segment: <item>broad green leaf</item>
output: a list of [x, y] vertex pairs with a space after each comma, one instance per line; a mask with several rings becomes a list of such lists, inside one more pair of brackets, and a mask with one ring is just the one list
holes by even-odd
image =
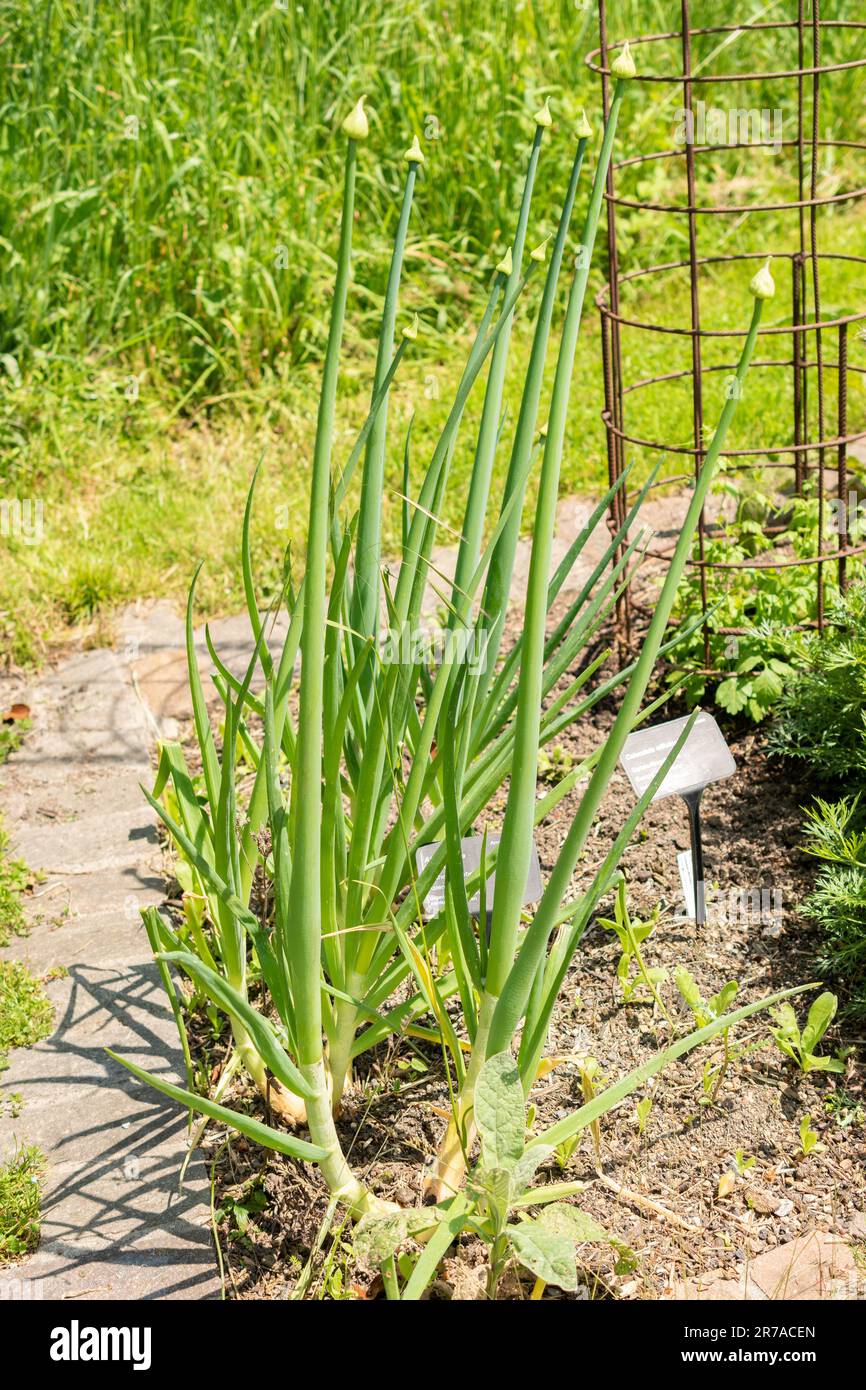
[[558, 1202], [543, 1209], [537, 1221], [546, 1229], [579, 1243], [598, 1242], [609, 1242], [611, 1238], [608, 1232], [590, 1217], [575, 1207], [565, 1202]]
[[723, 1015], [730, 1006], [738, 992], [739, 984], [735, 979], [726, 983], [719, 992], [710, 999], [709, 1007], [715, 1016]]
[[495, 1207], [501, 1210], [503, 1214], [507, 1211], [513, 1190], [512, 1169], [503, 1167], [489, 1167], [485, 1166], [475, 1170], [473, 1186], [479, 1192]]
[[782, 1030], [771, 1030], [772, 1035], [781, 1051], [792, 1060], [800, 1065], [800, 1057], [798, 1053], [791, 1044], [790, 1035]]
[[675, 983], [683, 999], [692, 1011], [696, 1013], [703, 1010], [704, 1001], [692, 974], [686, 968], [678, 968], [675, 973]]
[[509, 1052], [502, 1052], [491, 1057], [483, 1065], [476, 1085], [475, 1102], [475, 1118], [481, 1140], [484, 1167], [512, 1167], [523, 1156], [525, 1129], [525, 1106], [523, 1090], [516, 1061]]
[[539, 1167], [553, 1154], [554, 1150], [546, 1145], [531, 1149], [526, 1149], [522, 1156], [518, 1159], [512, 1171], [512, 1189], [515, 1195], [520, 1195], [528, 1189]]
[[742, 683], [738, 682], [736, 677], [730, 677], [718, 685], [715, 694], [715, 700], [717, 704], [731, 714], [737, 714], [748, 704], [748, 697]]
[[844, 1073], [845, 1065], [841, 1060], [824, 1056], [817, 1056], [807, 1053], [804, 1057], [804, 1070], [808, 1072], [816, 1070], [839, 1074]]
[[566, 1291], [576, 1291], [578, 1282], [573, 1240], [534, 1221], [527, 1221], [507, 1228], [512, 1248], [518, 1260], [533, 1274], [545, 1282], [559, 1287]]
[[789, 1002], [771, 1010], [771, 1015], [777, 1023], [779, 1032], [785, 1037], [799, 1039], [799, 1030], [795, 1011]]
[[364, 1216], [355, 1228], [353, 1242], [356, 1255], [365, 1265], [379, 1265], [392, 1256], [409, 1237], [407, 1214], [403, 1212], [381, 1215], [372, 1214]]
[[832, 1021], [838, 1006], [837, 996], [826, 990], [812, 1003], [805, 1026], [802, 1031], [801, 1044], [803, 1051], [812, 1054]]

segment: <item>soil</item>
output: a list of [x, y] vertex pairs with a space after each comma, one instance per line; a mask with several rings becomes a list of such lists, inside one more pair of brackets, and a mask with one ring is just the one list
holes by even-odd
[[[587, 1185], [576, 1201], [634, 1254], [629, 1260], [606, 1246], [586, 1258], [583, 1297], [652, 1298], [668, 1296], [679, 1282], [718, 1269], [735, 1278], [754, 1257], [812, 1230], [837, 1232], [855, 1243], [866, 1230], [866, 1129], [862, 1040], [837, 1021], [825, 1037], [822, 1052], [851, 1047], [846, 1076], [799, 1075], [770, 1041], [765, 1014], [741, 1024], [736, 1043], [753, 1049], [730, 1065], [714, 1103], [704, 1104], [703, 1068], [721, 1058], [721, 1044], [713, 1043], [676, 1062], [602, 1120], [599, 1168], [588, 1131], [563, 1170], [554, 1157], [539, 1172], [538, 1181], [582, 1181]], [[801, 807], [811, 799], [810, 788], [763, 753], [761, 731], [727, 725], [725, 731], [737, 763], [737, 774], [705, 791], [702, 810], [708, 889], [708, 924], [699, 928], [684, 914], [676, 854], [690, 845], [686, 807], [678, 797], [652, 804], [623, 860], [632, 914], [646, 918], [659, 903], [666, 909], [644, 947], [647, 964], [669, 972], [661, 996], [680, 1033], [694, 1026], [672, 980], [677, 967], [689, 969], [706, 999], [732, 978], [739, 982], [738, 1005], [815, 978], [816, 930], [799, 909], [814, 880], [814, 864], [802, 853]], [[346, 1232], [325, 1226], [329, 1203], [315, 1171], [210, 1125], [204, 1143], [214, 1167], [215, 1200], [228, 1297], [289, 1299], [303, 1276], [307, 1297], [381, 1297], [379, 1279], [355, 1264]], [[352, 1163], [376, 1193], [407, 1206], [420, 1205], [423, 1174], [443, 1132], [449, 1099], [440, 1055], [434, 1047], [401, 1038], [364, 1056], [338, 1125]], [[591, 1054], [611, 1082], [646, 1060], [671, 1039], [671, 1028], [652, 1003], [625, 1003], [615, 972], [620, 950], [613, 934], [592, 921], [562, 989], [548, 1054], [567, 1057], [533, 1091], [537, 1128], [570, 1114], [583, 1100], [577, 1058]], [[624, 774], [615, 774], [575, 877], [575, 894], [589, 882], [635, 800]], [[468, 1238], [451, 1251], [432, 1297], [482, 1297], [484, 1251]], [[612, 723], [614, 707], [603, 705], [558, 742], [560, 767], [596, 748]], [[543, 876], [550, 871], [580, 798], [579, 786], [537, 830]], [[196, 1044], [216, 1078], [222, 1048], [200, 1022]], [[824, 1149], [805, 1158], [800, 1154], [799, 1123], [807, 1113]], [[264, 1108], [253, 1088], [236, 1081], [231, 1096], [265, 1119]], [[765, 910], [740, 911], [739, 893], [765, 889]], [[648, 1095], [653, 1103], [643, 1134], [639, 1133], [635, 1103]], [[526, 1298], [529, 1291], [513, 1277], [505, 1295]], [[504, 805], [504, 796], [490, 810], [489, 825], [495, 825]], [[545, 1296], [575, 1298], [550, 1288]], [[608, 900], [599, 915], [613, 915]], [[803, 1015], [810, 995], [796, 1005]]]

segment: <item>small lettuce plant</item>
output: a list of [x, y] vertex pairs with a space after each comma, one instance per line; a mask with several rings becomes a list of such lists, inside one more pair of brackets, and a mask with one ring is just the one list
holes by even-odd
[[838, 1002], [836, 995], [826, 991], [816, 998], [810, 1008], [806, 1023], [801, 1031], [793, 1005], [785, 1001], [771, 1010], [775, 1025], [770, 1031], [780, 1051], [796, 1065], [803, 1074], [815, 1071], [844, 1073], [846, 1064], [840, 1059], [818, 1054], [817, 1048], [837, 1012]]

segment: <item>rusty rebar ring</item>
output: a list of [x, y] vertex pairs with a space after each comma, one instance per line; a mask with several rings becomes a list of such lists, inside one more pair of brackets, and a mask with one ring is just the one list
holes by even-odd
[[[603, 317], [618, 324], [646, 331], [695, 338], [746, 338], [749, 329], [700, 329], [662, 325], [626, 317], [612, 309], [607, 299], [610, 292], [610, 282], [606, 282], [596, 297], [595, 302]], [[828, 320], [798, 324], [793, 323], [777, 327], [760, 327], [758, 336], [790, 335], [820, 331], [856, 322], [866, 321], [866, 310], [857, 313]], [[688, 259], [640, 268], [617, 277], [617, 292], [625, 284], [645, 276], [660, 274], [671, 270], [690, 269], [692, 265]], [[695, 262], [697, 266], [750, 260], [761, 261], [767, 259], [764, 252], [749, 252], [699, 257]], [[819, 253], [816, 258], [820, 261], [847, 261], [866, 265], [866, 257], [845, 253]], [[801, 252], [781, 251], [773, 254], [773, 259], [799, 260]], [[812, 253], [806, 253], [806, 259], [812, 261]]]
[[[820, 75], [848, 70], [866, 66], [866, 57], [840, 63], [814, 66], [782, 71], [705, 75], [698, 73], [662, 75], [637, 72], [634, 81], [682, 86], [684, 82], [711, 84], [756, 81], [769, 81]], [[730, 33], [745, 33], [765, 30], [798, 29], [798, 20], [736, 25], [726, 25], [687, 29], [690, 37]], [[668, 33], [643, 36], [627, 40], [631, 47], [682, 39], [684, 31], [679, 30]], [[819, 29], [843, 29], [866, 30], [866, 22], [823, 19], [819, 23]], [[587, 55], [586, 64], [593, 71], [608, 79], [613, 75], [610, 67], [594, 61], [601, 56], [602, 48], [596, 48]], [[608, 54], [624, 46], [626, 39], [607, 45]], [[805, 27], [810, 30], [813, 26], [810, 22]]]
[[[686, 563], [699, 569], [738, 570], [759, 570], [816, 565], [835, 562], [840, 559], [846, 559], [866, 553], [866, 541], [858, 545], [826, 552], [816, 556], [760, 563], [756, 560], [733, 562], [711, 561], [689, 558]], [[647, 548], [645, 554], [669, 564], [673, 557], [673, 553], [668, 554]], [[712, 539], [712, 533], [707, 530], [707, 540]]]
[[[752, 449], [733, 449], [720, 451], [719, 458], [758, 458], [765, 455], [776, 455], [797, 454], [831, 450], [857, 442], [866, 437], [866, 428], [864, 430], [843, 436], [831, 437], [803, 444], [770, 445]], [[648, 440], [627, 433], [612, 422], [609, 411], [605, 409], [601, 413], [602, 420], [608, 430], [618, 438], [636, 447], [645, 448], [655, 452], [672, 453], [701, 457], [706, 453], [706, 446], [680, 445]], [[767, 467], [786, 466], [767, 462]], [[653, 378], [641, 384], [654, 384]], [[746, 471], [745, 466], [736, 471]], [[689, 370], [684, 375], [692, 375]]]
[[[802, 208], [823, 207], [860, 199], [866, 196], [866, 185], [849, 191], [827, 196], [771, 203], [738, 203], [707, 205], [680, 203], [662, 204], [627, 198], [605, 191], [605, 200], [619, 207], [642, 211], [652, 211], [675, 214], [724, 215], [780, 211], [794, 211]], [[653, 160], [685, 158], [686, 148], [653, 152], [612, 163], [614, 173]], [[771, 141], [738, 142], [716, 145], [691, 145], [693, 154], [743, 149], [775, 148]], [[866, 142], [845, 140], [823, 139], [817, 141], [817, 148], [840, 148], [866, 151]], [[780, 147], [799, 151], [801, 143], [797, 140], [779, 141]], [[804, 140], [803, 149], [811, 148], [811, 141]]]

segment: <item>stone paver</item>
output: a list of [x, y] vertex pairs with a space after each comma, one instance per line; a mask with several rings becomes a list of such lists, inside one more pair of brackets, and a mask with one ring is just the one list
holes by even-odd
[[734, 1278], [720, 1270], [711, 1271], [697, 1279], [682, 1282], [674, 1288], [672, 1296], [675, 1300], [719, 1301], [733, 1300], [748, 1301], [863, 1300], [866, 1296], [866, 1281], [859, 1272], [850, 1247], [840, 1236], [821, 1231], [814, 1231], [763, 1253], [744, 1267], [738, 1278]]
[[[750, 1266], [751, 1281], [771, 1300], [805, 1300], [844, 1296], [850, 1274], [856, 1275], [857, 1267], [851, 1250], [843, 1239], [827, 1232], [815, 1231], [759, 1256]], [[865, 1287], [861, 1296], [866, 1296]]]
[[180, 1193], [177, 1180], [186, 1151], [186, 1115], [106, 1056], [107, 1046], [165, 1077], [182, 1080], [180, 1048], [139, 917], [140, 907], [160, 902], [163, 892], [158, 841], [152, 817], [138, 786], [151, 778], [151, 724], [135, 691], [130, 664], [120, 653], [102, 650], [76, 655], [23, 691], [34, 722], [25, 744], [0, 771], [0, 804], [17, 852], [46, 875], [32, 906], [47, 918], [26, 939], [15, 939], [1, 954], [25, 960], [38, 975], [60, 967], [66, 972], [46, 986], [57, 1013], [54, 1034], [33, 1048], [14, 1051], [0, 1083], [7, 1093], [21, 1092], [24, 1106], [19, 1115], [0, 1118], [0, 1156], [6, 1160], [20, 1142], [37, 1144], [48, 1156], [40, 1247], [33, 1256], [3, 1272], [3, 1280], [39, 1280], [44, 1298], [206, 1298], [218, 1296], [219, 1284], [210, 1234], [207, 1174], [202, 1160], [194, 1154]]

